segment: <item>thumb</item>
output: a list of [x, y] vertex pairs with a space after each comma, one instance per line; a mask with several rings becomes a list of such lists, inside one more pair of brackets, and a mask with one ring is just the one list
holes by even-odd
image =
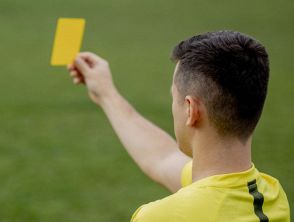
[[90, 67], [88, 63], [83, 59], [81, 57], [77, 57], [75, 60], [75, 66], [78, 70], [79, 72], [85, 76], [88, 75], [89, 71], [90, 71]]

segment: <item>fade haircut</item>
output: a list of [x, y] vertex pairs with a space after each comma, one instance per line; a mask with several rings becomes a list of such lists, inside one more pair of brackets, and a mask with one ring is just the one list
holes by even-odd
[[209, 119], [220, 135], [225, 136], [235, 136], [244, 142], [253, 133], [261, 114], [266, 96], [269, 76], [269, 64], [268, 55], [263, 45], [253, 38], [244, 34], [233, 31], [218, 31], [216, 32], [210, 32], [195, 36], [179, 43], [173, 50], [171, 57], [174, 61], [178, 62], [178, 66], [174, 78], [174, 82], [180, 94], [180, 100], [183, 102], [186, 95], [191, 95], [201, 98], [207, 109]]

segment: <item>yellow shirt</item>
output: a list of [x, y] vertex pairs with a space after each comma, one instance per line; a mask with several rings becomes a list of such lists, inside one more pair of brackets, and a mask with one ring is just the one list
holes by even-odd
[[227, 222], [231, 221], [240, 222], [290, 222], [290, 211], [288, 201], [285, 193], [278, 180], [257, 170], [254, 165], [248, 170], [236, 173], [217, 175], [211, 176], [192, 183], [192, 162], [188, 162], [182, 170], [182, 188], [175, 193], [165, 198], [144, 205], [137, 209], [132, 217], [131, 222]]

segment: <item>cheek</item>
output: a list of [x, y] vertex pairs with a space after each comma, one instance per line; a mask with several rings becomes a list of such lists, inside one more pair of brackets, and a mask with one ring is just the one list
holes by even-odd
[[172, 113], [174, 121], [175, 122], [177, 118], [176, 114], [176, 110], [174, 102], [172, 104]]
[[178, 104], [175, 104], [175, 102], [173, 102], [172, 107], [172, 111], [174, 123], [174, 130], [177, 141], [179, 141], [181, 136], [181, 134], [183, 130], [183, 123], [182, 125], [183, 121], [181, 115], [181, 113], [179, 109]]
[[172, 110], [174, 121], [174, 131], [176, 138], [178, 144], [181, 151], [185, 153], [187, 155], [191, 157], [192, 157], [192, 152], [189, 143], [189, 131], [186, 126], [185, 124], [186, 118], [185, 120], [184, 110], [180, 110], [179, 106], [177, 104], [173, 104], [172, 106]]

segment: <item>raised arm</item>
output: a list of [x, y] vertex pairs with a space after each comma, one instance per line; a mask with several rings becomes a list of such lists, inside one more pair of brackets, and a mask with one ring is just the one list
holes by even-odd
[[86, 52], [79, 54], [74, 63], [68, 67], [75, 84], [84, 83], [88, 89], [89, 95], [93, 102], [100, 106], [104, 111], [116, 133], [127, 151], [142, 170], [146, 174], [155, 181], [163, 185], [171, 191], [174, 192], [180, 188], [180, 176], [183, 166], [191, 159], [184, 154], [177, 148], [177, 144], [171, 136], [141, 116], [119, 93], [113, 83], [110, 70], [107, 61], [92, 53]]

